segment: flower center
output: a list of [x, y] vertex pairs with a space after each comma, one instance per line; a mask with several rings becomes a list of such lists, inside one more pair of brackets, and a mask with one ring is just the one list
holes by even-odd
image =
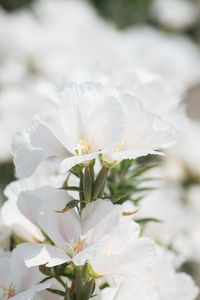
[[125, 146], [125, 142], [123, 140], [115, 147], [114, 152], [119, 152], [124, 150]]
[[78, 140], [77, 147], [76, 145], [75, 151], [77, 155], [84, 155], [90, 153], [91, 144], [93, 143], [88, 143], [88, 141], [84, 139], [83, 140], [79, 139], [81, 140]]
[[4, 287], [5, 286], [0, 287], [0, 290], [1, 296], [5, 298], [5, 299], [9, 299], [17, 295], [15, 285], [14, 287], [13, 283], [11, 283], [8, 288]]
[[104, 256], [112, 256], [113, 255], [113, 251], [106, 251], [104, 254]]
[[73, 242], [73, 250], [76, 254], [80, 252], [84, 249], [85, 245], [84, 244], [86, 239], [82, 239], [81, 241], [80, 235], [78, 241], [79, 242]]

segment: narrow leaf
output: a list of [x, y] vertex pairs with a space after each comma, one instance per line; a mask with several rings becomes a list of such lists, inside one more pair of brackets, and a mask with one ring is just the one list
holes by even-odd
[[65, 186], [61, 188], [60, 189], [72, 191], [80, 191], [80, 188], [76, 186]]
[[164, 223], [160, 220], [155, 218], [141, 218], [143, 219], [138, 219], [134, 221], [141, 225], [144, 225], [149, 222]]
[[73, 200], [68, 203], [66, 205], [62, 210], [56, 210], [57, 213], [64, 213], [73, 208], [81, 201], [78, 200]]
[[140, 209], [139, 207], [137, 210], [128, 212], [123, 212], [122, 215], [125, 216], [130, 216], [136, 214]]
[[47, 290], [52, 293], [57, 295], [62, 296], [64, 297], [65, 295], [66, 294], [62, 291], [54, 289], [48, 288]]

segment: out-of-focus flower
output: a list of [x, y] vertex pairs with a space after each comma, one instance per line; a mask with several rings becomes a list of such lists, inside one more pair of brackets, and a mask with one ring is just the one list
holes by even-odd
[[161, 244], [167, 246], [172, 246], [173, 249], [173, 243], [175, 242], [179, 235], [187, 235], [187, 231], [189, 231], [190, 225], [191, 220], [186, 208], [184, 207], [182, 197], [183, 197], [182, 190], [175, 186], [168, 184], [163, 185], [161, 187], [145, 196], [140, 203], [141, 209], [138, 214], [138, 218], [154, 218], [161, 221], [161, 223], [150, 222], [146, 227], [144, 233], [145, 235], [150, 236], [156, 241]]
[[6, 161], [11, 160], [11, 144], [12, 136], [18, 131], [31, 124], [31, 120], [34, 115], [43, 111], [45, 111], [50, 114], [54, 110], [54, 106], [42, 100], [36, 90], [29, 85], [27, 87], [25, 83], [24, 88], [15, 86], [11, 87], [5, 88], [0, 92], [0, 138], [2, 142], [2, 145], [0, 149], [0, 163]]
[[[170, 166], [172, 161], [172, 163], [179, 168], [180, 179], [186, 180], [188, 176], [192, 176], [200, 179], [200, 167], [199, 169], [200, 161], [200, 126], [199, 122], [191, 121], [185, 128], [184, 132], [180, 135], [175, 146], [167, 150], [166, 160], [165, 161], [166, 167]], [[171, 176], [173, 179], [173, 169], [171, 173], [168, 167], [169, 173], [169, 178]], [[182, 173], [181, 171], [182, 168]]]
[[155, 18], [159, 23], [168, 28], [174, 30], [182, 30], [187, 29], [191, 27], [196, 23], [198, 16], [198, 8], [196, 4], [195, 6], [195, 2], [188, 0], [154, 0], [152, 6], [152, 13]]
[[24, 263], [22, 258], [20, 257], [18, 249], [14, 249], [12, 253], [11, 257], [6, 257], [0, 258], [0, 298], [3, 300], [9, 299], [18, 300], [24, 299], [29, 300], [33, 299], [34, 295], [47, 288], [50, 287], [51, 283], [47, 282], [40, 284], [39, 283], [43, 278], [42, 274], [38, 271], [40, 270], [36, 267], [32, 268], [27, 268]]
[[0, 216], [0, 248], [1, 248], [7, 251], [10, 249], [10, 241], [11, 231], [10, 227], [6, 225], [2, 219], [2, 216]]
[[171, 82], [185, 90], [200, 82], [200, 55], [198, 47], [196, 45], [186, 38], [181, 36], [173, 36], [154, 29], [150, 27], [135, 27], [123, 33], [122, 37], [123, 51], [128, 63], [148, 70], [159, 74], [166, 78]]
[[166, 255], [166, 250], [165, 250], [157, 246], [157, 253], [158, 257], [157, 262], [151, 274], [147, 276], [145, 280], [138, 280], [137, 278], [129, 279], [124, 281], [120, 284], [121, 279], [116, 277], [115, 282], [109, 281], [111, 287], [105, 288], [102, 292], [102, 299], [105, 300], [111, 299], [115, 300], [132, 299], [133, 295], [137, 295], [137, 299], [141, 299], [157, 300], [161, 299], [166, 300], [170, 299], [175, 300], [194, 300], [198, 293], [198, 289], [193, 281], [191, 277], [184, 273], [177, 273], [171, 263], [168, 259]]

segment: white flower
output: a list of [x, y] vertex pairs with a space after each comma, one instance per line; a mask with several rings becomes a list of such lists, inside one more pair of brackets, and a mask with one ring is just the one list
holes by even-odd
[[183, 30], [188, 28], [192, 26], [196, 23], [198, 16], [198, 8], [195, 4], [195, 2], [191, 2], [190, 0], [154, 0], [152, 4], [152, 13], [156, 20], [163, 25], [171, 29], [178, 30]]
[[159, 247], [157, 250], [158, 256], [159, 258], [155, 267], [152, 273], [146, 280], [149, 285], [153, 285], [158, 291], [158, 293], [161, 299], [166, 300], [170, 299], [175, 300], [194, 300], [199, 292], [197, 287], [194, 282], [190, 276], [184, 273], [176, 273], [171, 263], [166, 256], [166, 251]]
[[39, 226], [49, 237], [54, 242], [56, 246], [44, 244], [25, 244], [18, 246], [23, 248], [25, 262], [27, 266], [31, 266], [45, 264], [50, 267], [61, 264], [68, 261], [72, 261], [77, 265], [82, 265], [87, 261], [91, 264], [95, 271], [101, 275], [112, 273], [123, 274], [125, 271], [140, 278], [150, 271], [154, 262], [154, 247], [151, 240], [144, 238], [138, 238], [139, 232], [139, 226], [129, 218], [122, 215], [122, 208], [119, 206], [114, 206], [110, 201], [100, 199], [89, 204], [84, 208], [80, 218], [76, 209], [72, 209], [62, 214], [57, 212], [65, 207], [70, 198], [65, 191], [58, 191], [49, 187], [41, 191], [37, 190], [34, 192], [23, 192], [18, 202], [19, 207], [24, 214], [33, 222]]
[[[30, 191], [47, 185], [51, 185], [58, 188], [61, 187], [64, 181], [65, 180], [63, 176], [37, 176], [29, 178], [13, 182], [6, 187], [5, 192], [4, 190], [5, 195], [8, 199], [1, 208], [1, 217], [4, 224], [4, 236], [5, 236], [8, 231], [12, 230], [21, 240], [30, 242], [43, 241], [44, 237], [39, 228], [30, 222], [30, 220], [23, 216], [19, 210], [17, 206], [17, 201], [19, 194], [23, 191], [29, 190]], [[6, 225], [8, 229], [5, 230]], [[1, 239], [3, 236], [0, 235]]]
[[191, 218], [187, 210], [182, 203], [182, 199], [183, 195], [182, 190], [175, 186], [169, 184], [165, 184], [160, 186], [157, 190], [151, 192], [144, 197], [140, 203], [141, 210], [138, 213], [138, 218], [154, 218], [161, 221], [161, 223], [151, 222], [147, 225], [144, 231], [145, 235], [149, 236], [159, 243], [163, 245], [167, 246], [171, 245], [172, 247], [178, 236], [186, 235], [189, 229], [191, 221]]
[[103, 300], [125, 300], [123, 299], [130, 300], [134, 299], [141, 300], [160, 300], [159, 296], [157, 292], [153, 287], [148, 285], [143, 281], [136, 279], [130, 279], [125, 281], [118, 287], [112, 287], [106, 288], [101, 291], [100, 299]]
[[155, 150], [169, 146], [174, 142], [174, 130], [160, 119], [146, 112], [136, 98], [128, 94], [124, 94], [117, 90], [104, 88], [100, 85], [92, 83], [86, 83], [81, 85], [73, 84], [69, 84], [61, 94], [58, 113], [55, 112], [54, 118], [50, 117], [39, 117], [35, 119], [31, 128], [20, 133], [14, 139], [13, 147], [14, 159], [18, 176], [29, 176], [42, 161], [51, 157], [58, 157], [62, 162], [62, 169], [67, 170], [78, 164], [84, 163], [98, 157], [100, 153], [112, 154], [112, 159], [119, 161], [126, 158], [135, 158], [149, 154], [159, 154]]
[[167, 251], [159, 247], [157, 249], [157, 262], [151, 274], [146, 277], [145, 280], [134, 278], [122, 281], [119, 277], [115, 277], [115, 284], [111, 281], [109, 282], [112, 287], [106, 288], [101, 293], [101, 300], [121, 300], [125, 299], [129, 300], [133, 299], [133, 295], [137, 299], [153, 300], [157, 300], [161, 299], [166, 300], [172, 299], [173, 300], [195, 300], [198, 293], [198, 289], [191, 277], [184, 273], [176, 273], [171, 263], [166, 255]]
[[24, 263], [22, 258], [20, 257], [18, 249], [14, 249], [12, 253], [11, 257], [6, 257], [0, 258], [0, 299], [3, 300], [11, 299], [16, 300], [20, 300], [24, 299], [29, 300], [33, 299], [34, 295], [43, 290], [50, 287], [51, 283], [47, 282], [40, 284], [38, 283], [43, 279], [43, 275], [39, 271], [37, 267], [31, 268], [27, 268]]
[[[66, 75], [66, 80], [81, 83], [88, 81], [93, 81], [101, 83], [104, 86], [114, 88], [119, 88], [128, 93], [135, 95], [142, 103], [145, 109], [151, 113], [157, 114], [159, 116], [163, 117], [170, 122], [174, 123], [181, 130], [186, 120], [183, 119], [186, 118], [182, 101], [183, 100], [182, 93], [179, 89], [175, 89], [171, 84], [162, 77], [156, 74], [151, 73], [139, 68], [135, 68], [125, 65], [102, 65], [97, 65], [86, 68], [80, 68]], [[50, 84], [44, 83], [40, 86], [44, 88], [40, 89], [48, 99], [49, 97], [51, 101], [58, 102], [58, 96], [57, 98], [55, 87]]]
[[18, 131], [23, 129], [27, 126], [30, 126], [32, 117], [37, 113], [42, 113], [40, 112], [45, 111], [49, 114], [55, 109], [49, 104], [42, 100], [33, 87], [31, 88], [24, 83], [23, 87], [17, 86], [13, 86], [5, 88], [0, 92], [0, 110], [1, 114], [0, 125], [0, 138], [2, 142], [2, 146], [0, 150], [0, 162], [8, 161], [12, 159], [11, 148], [11, 141], [14, 134]]
[[110, 161], [120, 161], [124, 159], [134, 159], [138, 157], [143, 156], [150, 154], [163, 154], [155, 150], [164, 148], [169, 147], [174, 143], [176, 135], [176, 131], [172, 127], [166, 123], [160, 118], [154, 115], [150, 114], [144, 110], [141, 104], [137, 99], [132, 96], [128, 94], [124, 94], [124, 98], [120, 98], [120, 102], [125, 118], [125, 122], [123, 136], [119, 144], [117, 145], [112, 153], [107, 155], [104, 155], [104, 159]]
[[177, 86], [186, 90], [200, 82], [200, 56], [198, 47], [188, 39], [181, 36], [173, 36], [154, 29], [150, 27], [135, 27], [122, 33], [122, 44], [123, 46], [121, 51], [124, 52], [124, 57], [126, 57], [127, 63], [143, 68], [161, 75]]
[[199, 166], [200, 162], [200, 123], [195, 121], [191, 121], [179, 137], [178, 141], [177, 139], [177, 144], [171, 149], [167, 150], [166, 161], [166, 165], [170, 164], [171, 160], [174, 164], [177, 160], [177, 164], [181, 167], [180, 168], [182, 167], [182, 173], [181, 177], [186, 177], [188, 176], [187, 172], [189, 171], [195, 177], [200, 178], [200, 170]]

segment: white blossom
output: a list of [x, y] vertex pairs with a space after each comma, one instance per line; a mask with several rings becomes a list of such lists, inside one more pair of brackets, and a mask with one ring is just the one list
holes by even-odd
[[54, 191], [53, 188], [49, 188], [32, 192], [23, 192], [18, 201], [19, 208], [24, 215], [35, 224], [44, 230], [56, 246], [45, 244], [23, 244], [19, 246], [23, 248], [24, 259], [27, 266], [31, 266], [45, 264], [50, 267], [61, 264], [68, 261], [72, 261], [77, 265], [83, 265], [87, 260], [97, 273], [101, 275], [114, 273], [123, 275], [125, 271], [135, 275], [137, 277], [141, 277], [150, 271], [154, 262], [154, 246], [151, 240], [144, 238], [138, 238], [139, 234], [139, 226], [128, 217], [123, 216], [123, 209], [119, 206], [115, 206], [108, 200], [104, 200], [100, 199], [89, 204], [83, 209], [81, 216], [79, 216], [76, 209], [72, 209], [63, 214], [58, 212], [66, 206], [67, 201], [70, 201], [70, 197], [67, 198], [66, 191]]
[[20, 300], [24, 299], [29, 300], [33, 299], [35, 294], [51, 286], [51, 282], [47, 282], [39, 284], [39, 282], [43, 279], [43, 275], [39, 271], [37, 267], [31, 268], [27, 268], [19, 254], [19, 252], [17, 249], [13, 251], [11, 257], [6, 257], [0, 258], [0, 298], [3, 300], [11, 299], [16, 300]]
[[152, 13], [156, 20], [161, 24], [170, 29], [179, 30], [183, 30], [192, 27], [196, 23], [198, 16], [198, 11], [197, 13], [198, 7], [194, 4], [196, 3], [189, 0], [154, 0], [152, 4]]
[[177, 86], [187, 90], [200, 82], [200, 55], [198, 47], [188, 39], [182, 36], [173, 36], [149, 27], [140, 27], [131, 28], [124, 32], [122, 37], [123, 51], [128, 63], [131, 62], [133, 66], [141, 67], [150, 71], [161, 75]]
[[100, 153], [111, 154], [111, 159], [118, 161], [127, 158], [135, 158], [149, 154], [159, 154], [156, 150], [170, 146], [175, 141], [175, 132], [170, 126], [159, 118], [145, 111], [139, 101], [132, 95], [126, 94], [114, 89], [105, 89], [100, 85], [92, 83], [86, 83], [81, 85], [73, 84], [69, 84], [61, 94], [58, 110], [53, 117], [49, 116], [42, 116], [35, 118], [31, 128], [23, 131], [16, 135], [14, 139], [13, 146], [14, 159], [18, 176], [29, 176], [41, 162], [51, 157], [58, 157], [62, 162], [62, 169], [67, 170], [78, 164], [84, 163], [98, 157]]

